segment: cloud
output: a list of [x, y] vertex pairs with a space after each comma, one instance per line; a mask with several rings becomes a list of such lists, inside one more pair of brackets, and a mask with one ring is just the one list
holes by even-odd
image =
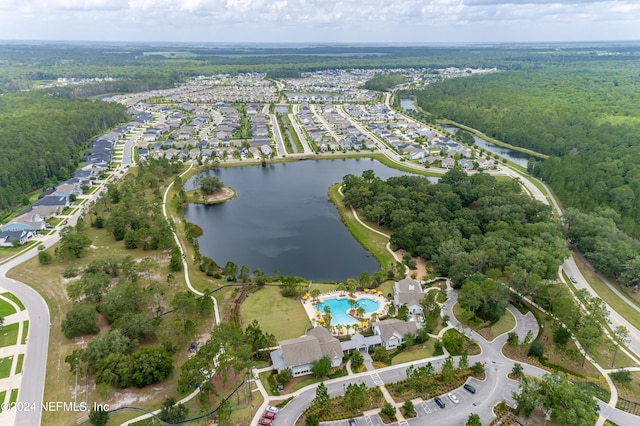
[[[257, 41], [305, 41], [340, 40], [343, 36], [360, 41], [389, 39], [387, 41], [433, 41], [434, 36], [445, 37], [450, 34], [475, 40], [474, 28], [483, 28], [483, 38], [490, 39], [488, 24], [495, 25], [496, 34], [506, 33], [517, 24], [519, 33], [529, 32], [534, 39], [539, 28], [560, 27], [553, 30], [559, 40], [577, 38], [577, 33], [571, 33], [571, 27], [581, 28], [587, 23], [612, 23], [609, 31], [600, 24], [598, 37], [615, 38], [617, 33], [638, 35], [630, 30], [632, 21], [640, 21], [640, 4], [634, 0], [603, 1], [599, 0], [0, 0], [0, 38], [49, 38], [57, 36], [80, 39], [87, 37], [98, 39], [106, 36], [93, 26], [100, 22], [113, 30], [107, 37], [133, 37], [140, 40], [171, 40], [234, 41], [238, 38]], [[618, 28], [614, 25], [616, 21], [622, 24]]]

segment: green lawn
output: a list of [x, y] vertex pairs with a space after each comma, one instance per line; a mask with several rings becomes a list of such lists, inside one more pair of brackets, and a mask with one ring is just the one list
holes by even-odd
[[22, 372], [22, 368], [24, 359], [24, 354], [20, 354], [17, 361], [16, 372], [16, 374], [18, 374]]
[[4, 347], [14, 345], [17, 343], [19, 323], [14, 323], [2, 328], [0, 331], [0, 347]]
[[393, 295], [394, 291], [393, 289], [394, 285], [394, 281], [393, 280], [389, 280], [384, 282], [378, 287], [377, 291], [382, 291], [384, 296], [387, 297], [389, 293]]
[[8, 302], [4, 300], [0, 299], [0, 317], [6, 317], [12, 314], [16, 313], [16, 311], [14, 307]]
[[13, 294], [9, 292], [4, 292], [6, 293], [2, 293], [2, 296], [7, 297], [5, 298], [9, 299], [15, 303], [19, 306], [20, 310], [25, 310], [25, 307], [21, 301]]
[[273, 333], [278, 340], [288, 339], [302, 336], [310, 325], [310, 321], [304, 310], [300, 301], [286, 298], [281, 295], [279, 287], [273, 286], [266, 286], [247, 298], [243, 303], [241, 309], [241, 313], [244, 324], [250, 324], [255, 318], [264, 332]]
[[[625, 302], [610, 289], [576, 256], [574, 258], [578, 267], [585, 278], [598, 295], [601, 298], [635, 327], [640, 329], [640, 316], [636, 310]], [[570, 280], [565, 276], [566, 282], [570, 284]]]
[[11, 372], [11, 369], [13, 361], [13, 356], [12, 356], [0, 359], [0, 379], [6, 378], [10, 376]]
[[27, 320], [28, 321], [24, 321], [22, 337], [21, 338], [21, 344], [26, 344], [26, 340], [28, 336], [29, 326], [29, 321]]
[[516, 321], [514, 317], [510, 312], [506, 311], [498, 321], [489, 327], [485, 326], [483, 327], [469, 324], [469, 323], [462, 320], [461, 314], [462, 310], [458, 302], [453, 306], [453, 313], [458, 320], [465, 326], [470, 328], [477, 332], [489, 341], [491, 341], [500, 335], [509, 331], [515, 327]]
[[307, 386], [316, 383], [323, 381], [320, 378], [310, 377], [303, 379], [298, 382], [292, 387], [291, 392], [294, 392]]
[[338, 193], [339, 184], [335, 184], [329, 190], [329, 196], [330, 200], [336, 207], [343, 221], [351, 233], [361, 245], [375, 257], [384, 269], [385, 269], [395, 264], [395, 260], [390, 252], [386, 248], [389, 239], [384, 236], [374, 232], [364, 226], [356, 220], [350, 208], [346, 208], [342, 202], [342, 196]]
[[7, 391], [3, 391], [1, 392], [0, 393], [0, 412], [2, 412], [2, 404], [4, 404], [4, 402], [6, 395]]
[[430, 339], [424, 347], [419, 349], [413, 350], [406, 350], [394, 357], [392, 361], [392, 365], [400, 364], [411, 361], [415, 361], [426, 358], [432, 357], [434, 353], [434, 347], [436, 339]]
[[9, 402], [12, 403], [17, 401], [18, 393], [18, 389], [12, 389], [11, 392], [10, 398]]

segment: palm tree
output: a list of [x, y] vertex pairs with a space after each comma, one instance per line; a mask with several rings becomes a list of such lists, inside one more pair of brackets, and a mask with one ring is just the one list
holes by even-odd
[[346, 327], [347, 334], [349, 334], [349, 330], [350, 330], [352, 326], [351, 324], [348, 324], [344, 327]]
[[348, 290], [350, 295], [353, 296], [353, 294], [356, 289], [358, 284], [357, 283], [354, 278], [348, 278], [346, 282], [346, 287]]
[[341, 293], [341, 296], [344, 296], [344, 292], [346, 288], [344, 283], [340, 282], [337, 287], [337, 291], [338, 289]]
[[370, 318], [371, 322], [374, 322], [378, 320], [379, 314], [378, 316], [377, 312], [375, 312], [371, 314]]
[[359, 305], [356, 309], [357, 315], [358, 317], [362, 318], [365, 312], [365, 311], [364, 307], [360, 306]]
[[358, 301], [355, 299], [350, 299], [352, 298], [348, 299], [348, 303], [350, 307], [350, 311], [351, 311], [355, 310], [358, 304]]
[[316, 288], [311, 291], [311, 295], [314, 300], [317, 301], [318, 297], [321, 293], [321, 291], [320, 290]]

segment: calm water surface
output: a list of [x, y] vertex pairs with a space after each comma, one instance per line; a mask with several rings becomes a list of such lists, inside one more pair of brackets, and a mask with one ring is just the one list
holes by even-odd
[[[531, 156], [525, 153], [496, 145], [481, 138], [471, 133], [477, 146], [485, 149], [485, 150], [504, 158], [524, 167], [527, 167], [528, 161]], [[444, 129], [453, 134], [459, 129], [456, 127], [446, 126]]]
[[406, 110], [417, 110], [415, 106], [414, 100], [410, 98], [405, 98], [400, 100], [400, 107]]
[[[232, 167], [206, 172], [217, 175], [224, 183], [237, 191], [237, 197], [225, 203], [210, 206], [194, 204], [185, 207], [184, 214], [187, 221], [197, 224], [204, 230], [199, 240], [201, 254], [213, 259], [222, 266], [228, 261], [234, 261], [239, 267], [244, 264], [252, 270], [258, 268], [270, 276], [277, 269], [284, 275], [293, 275], [316, 281], [341, 281], [351, 277], [357, 277], [364, 271], [372, 273], [380, 269], [377, 260], [358, 243], [341, 221], [337, 210], [328, 200], [327, 189], [349, 173], [360, 175], [364, 170], [371, 169], [382, 179], [405, 174], [371, 159], [337, 159], [333, 160], [310, 160], [261, 166]], [[192, 188], [193, 178], [184, 185], [186, 189]]]

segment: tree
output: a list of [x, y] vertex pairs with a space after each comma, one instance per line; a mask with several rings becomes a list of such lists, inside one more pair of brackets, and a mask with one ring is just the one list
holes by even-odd
[[163, 420], [170, 423], [174, 423], [179, 422], [186, 419], [188, 415], [188, 410], [182, 403], [176, 404], [176, 399], [172, 397], [168, 397], [163, 400], [160, 412], [158, 416]]
[[615, 381], [620, 383], [627, 384], [631, 382], [632, 381], [632, 377], [630, 371], [625, 369], [620, 369], [616, 371], [609, 373], [610, 377]]
[[613, 331], [613, 336], [616, 344], [615, 345], [613, 358], [611, 364], [611, 368], [615, 367], [614, 366], [615, 360], [619, 347], [628, 345], [630, 341], [630, 334], [628, 329], [624, 326], [617, 326]]
[[166, 352], [163, 348], [157, 348], [145, 346], [137, 351], [133, 356], [132, 375], [132, 380], [134, 385], [141, 388], [149, 384], [158, 382], [166, 378], [173, 370], [173, 361], [171, 355]]
[[320, 412], [323, 412], [329, 408], [329, 404], [330, 398], [328, 392], [328, 390], [324, 384], [325, 383], [320, 383], [316, 389], [316, 393], [315, 397], [312, 402], [312, 406], [317, 407]]
[[277, 374], [276, 379], [279, 384], [285, 385], [291, 381], [293, 377], [293, 374], [291, 369], [290, 368], [286, 368], [281, 371], [281, 372]]
[[523, 373], [524, 370], [522, 365], [519, 363], [514, 363], [511, 373], [516, 377], [522, 377]]
[[350, 358], [351, 360], [351, 368], [356, 372], [358, 372], [364, 363], [364, 358], [360, 352], [356, 350], [352, 353]]
[[388, 419], [395, 420], [396, 416], [396, 412], [395, 407], [388, 402], [386, 402], [383, 406], [381, 410], [381, 414], [385, 415]]
[[342, 404], [346, 410], [355, 410], [359, 409], [363, 407], [367, 399], [368, 393], [366, 385], [362, 383], [358, 385], [356, 384], [349, 384], [346, 389]]
[[402, 408], [403, 412], [405, 416], [414, 416], [415, 414], [415, 408], [413, 402], [410, 400], [406, 400], [403, 405]]
[[231, 426], [231, 422], [232, 408], [230, 403], [227, 399], [223, 399], [220, 403], [216, 412], [219, 426]]
[[446, 358], [442, 366], [441, 375], [443, 383], [451, 383], [454, 379], [455, 375], [455, 371], [452, 358], [448, 357], [449, 358]]
[[207, 196], [221, 189], [224, 185], [219, 179], [218, 177], [209, 175], [207, 176], [201, 176], [196, 180], [196, 184], [204, 195]]
[[103, 406], [97, 406], [97, 409], [92, 409], [89, 415], [89, 422], [94, 426], [106, 426], [108, 422], [109, 418], [109, 412], [104, 410]]
[[305, 426], [319, 426], [320, 423], [319, 422], [318, 416], [314, 413], [310, 413], [306, 415], [305, 422]]
[[91, 239], [87, 235], [81, 234], [72, 233], [68, 233], [62, 237], [61, 241], [61, 245], [59, 253], [64, 257], [71, 257], [78, 258], [82, 257], [85, 253], [86, 249], [91, 245]]
[[171, 251], [171, 255], [169, 264], [169, 268], [171, 272], [177, 272], [182, 271], [183, 267], [183, 263], [182, 254], [178, 246], [174, 246]]
[[540, 358], [543, 356], [544, 352], [544, 344], [542, 341], [538, 340], [534, 340], [529, 347], [527, 355], [535, 357]]
[[560, 326], [559, 326], [554, 330], [553, 335], [553, 339], [555, 343], [563, 347], [567, 345], [567, 344], [570, 340], [572, 335], [571, 331], [567, 328]]
[[316, 361], [312, 362], [311, 367], [311, 372], [314, 377], [320, 377], [327, 376], [331, 369], [331, 360], [326, 356]]
[[458, 369], [461, 371], [462, 371], [466, 370], [469, 366], [468, 355], [466, 351], [460, 356], [460, 357], [458, 365]]
[[481, 420], [479, 415], [474, 413], [471, 413], [468, 417], [467, 422], [466, 420], [465, 426], [482, 426]]
[[98, 320], [98, 313], [93, 305], [86, 303], [81, 303], [73, 306], [72, 309], [68, 311], [65, 318], [62, 322], [61, 327], [63, 334], [68, 338], [86, 334], [94, 334], [99, 333], [100, 329], [97, 324]]
[[38, 259], [40, 264], [43, 265], [47, 265], [51, 263], [53, 259], [52, 255], [49, 252], [45, 251], [40, 251], [38, 254]]

